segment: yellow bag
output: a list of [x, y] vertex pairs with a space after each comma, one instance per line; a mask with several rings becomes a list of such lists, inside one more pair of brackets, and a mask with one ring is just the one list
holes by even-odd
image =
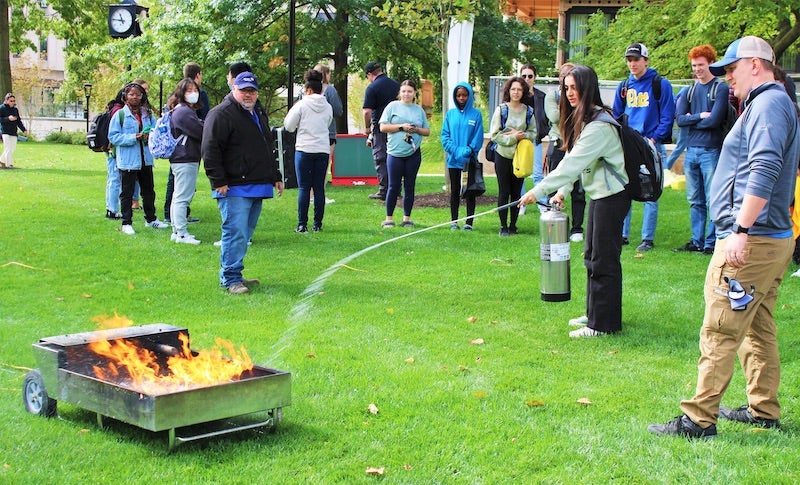
[[534, 148], [531, 140], [525, 138], [519, 141], [518, 141], [513, 159], [513, 170], [515, 177], [522, 179], [533, 174], [533, 168]]

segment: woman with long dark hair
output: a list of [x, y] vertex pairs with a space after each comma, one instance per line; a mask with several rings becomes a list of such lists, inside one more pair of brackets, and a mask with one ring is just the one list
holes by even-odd
[[[497, 144], [494, 162], [498, 186], [498, 207], [504, 206], [514, 200], [521, 192], [524, 180], [516, 177], [513, 170], [513, 160], [519, 140], [527, 139], [534, 143], [536, 136], [536, 125], [532, 109], [524, 103], [529, 98], [529, 87], [523, 78], [514, 75], [505, 84], [502, 91], [502, 103], [496, 108], [492, 117], [490, 129], [491, 139]], [[517, 234], [517, 221], [519, 214], [519, 207], [498, 210], [501, 227], [499, 233], [501, 237]]]
[[169, 212], [172, 225], [172, 239], [177, 243], [197, 245], [201, 242], [187, 231], [188, 215], [188, 209], [196, 190], [196, 183], [200, 165], [203, 122], [198, 116], [197, 111], [202, 106], [199, 100], [200, 92], [199, 87], [193, 79], [185, 78], [179, 82], [168, 101], [168, 106], [172, 113], [171, 121], [172, 135], [179, 141], [170, 159], [170, 168], [174, 177], [174, 188]]
[[570, 320], [570, 325], [583, 327], [569, 333], [570, 337], [594, 337], [619, 331], [622, 327], [622, 272], [620, 257], [622, 247], [621, 232], [623, 221], [631, 205], [631, 200], [618, 176], [627, 183], [624, 158], [618, 130], [608, 108], [601, 99], [597, 75], [590, 67], [577, 65], [567, 73], [561, 86], [560, 113], [560, 128], [566, 153], [561, 163], [521, 199], [520, 205], [532, 204], [540, 197], [557, 190], [550, 203], [561, 207], [565, 197], [571, 190], [574, 182], [580, 177], [586, 194], [590, 197], [585, 241], [584, 262], [587, 272], [586, 315]]

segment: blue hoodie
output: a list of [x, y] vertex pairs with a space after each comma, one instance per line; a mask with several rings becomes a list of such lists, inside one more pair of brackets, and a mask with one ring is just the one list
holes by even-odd
[[648, 68], [641, 78], [637, 79], [630, 73], [628, 80], [628, 89], [625, 97], [621, 97], [624, 81], [619, 84], [616, 91], [613, 106], [613, 114], [616, 119], [623, 113], [628, 114], [628, 124], [646, 137], [654, 139], [658, 143], [671, 143], [671, 130], [675, 117], [675, 111], [676, 107], [671, 83], [667, 79], [661, 78], [661, 97], [657, 106], [653, 92], [653, 78], [658, 74], [654, 68]]
[[[447, 155], [446, 167], [464, 170], [471, 159], [477, 157], [483, 144], [484, 134], [482, 116], [479, 110], [473, 107], [474, 96], [472, 87], [467, 82], [459, 82], [453, 90], [453, 102], [455, 107], [449, 109], [442, 124], [441, 133], [442, 146]], [[460, 87], [465, 88], [468, 92], [468, 98], [463, 109], [459, 109], [455, 99], [456, 90]]]

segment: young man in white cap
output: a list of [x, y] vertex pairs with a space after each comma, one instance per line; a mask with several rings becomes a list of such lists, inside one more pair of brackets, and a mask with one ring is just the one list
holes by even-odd
[[[716, 435], [716, 424], [719, 416], [725, 419], [770, 428], [779, 427], [780, 407], [777, 397], [780, 375], [777, 330], [773, 314], [780, 284], [787, 270], [794, 246], [791, 220], [787, 209], [793, 195], [800, 149], [800, 128], [796, 107], [774, 75], [774, 54], [769, 44], [761, 38], [749, 36], [734, 41], [728, 48], [723, 58], [709, 67], [713, 75], [724, 75], [736, 97], [744, 103], [744, 111], [725, 139], [711, 187], [710, 213], [717, 229], [717, 242], [706, 276], [704, 292], [706, 307], [700, 335], [700, 355], [695, 397], [681, 402], [683, 415], [667, 423], [648, 425], [648, 430], [656, 434], [703, 438]], [[748, 403], [734, 410], [719, 405], [731, 380], [737, 355], [745, 375]]]
[[[626, 48], [625, 57], [630, 73], [629, 77], [618, 85], [613, 105], [614, 118], [624, 114], [628, 115], [628, 125], [650, 139], [665, 159], [666, 151], [663, 144], [672, 142], [671, 135], [675, 112], [675, 105], [671, 83], [659, 75], [655, 69], [649, 67], [649, 51], [643, 43], [635, 43]], [[644, 252], [653, 249], [658, 213], [658, 202], [644, 202], [644, 213], [641, 232], [642, 240], [636, 251]], [[631, 212], [628, 212], [623, 225], [623, 244], [627, 244], [630, 231]]]

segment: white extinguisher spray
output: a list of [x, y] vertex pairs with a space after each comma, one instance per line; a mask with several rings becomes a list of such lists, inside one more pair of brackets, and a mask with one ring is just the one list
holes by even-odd
[[541, 239], [540, 248], [541, 270], [541, 297], [543, 301], [557, 302], [570, 300], [571, 296], [570, 281], [570, 254], [569, 231], [569, 217], [554, 206], [540, 216], [540, 231]]

